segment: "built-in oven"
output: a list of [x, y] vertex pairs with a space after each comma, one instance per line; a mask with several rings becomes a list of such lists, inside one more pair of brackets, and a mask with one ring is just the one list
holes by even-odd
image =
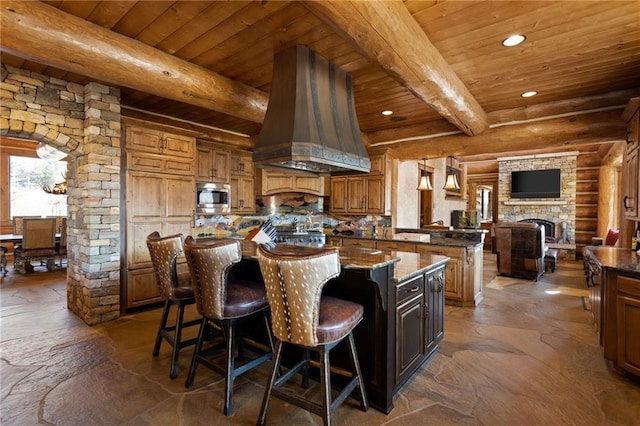
[[222, 214], [230, 212], [230, 184], [212, 183], [196, 183], [196, 214]]

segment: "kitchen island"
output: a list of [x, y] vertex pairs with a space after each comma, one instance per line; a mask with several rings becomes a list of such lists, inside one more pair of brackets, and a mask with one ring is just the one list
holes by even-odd
[[630, 373], [640, 378], [640, 257], [633, 251], [627, 248], [616, 248], [608, 246], [586, 246], [583, 250], [583, 255], [588, 286], [590, 290], [590, 304], [594, 319], [594, 326], [599, 335], [601, 345], [605, 359], [611, 362], [613, 369], [620, 373]]
[[[393, 408], [393, 399], [399, 390], [437, 349], [444, 333], [444, 292], [445, 268], [449, 258], [445, 256], [352, 247], [340, 247], [341, 274], [326, 284], [322, 293], [359, 303], [364, 306], [364, 319], [354, 330], [354, 336], [366, 389], [371, 406], [388, 414]], [[243, 261], [229, 272], [233, 279], [262, 280], [256, 254], [257, 247], [255, 243], [242, 241]], [[340, 345], [331, 352], [332, 365], [348, 366], [349, 359], [346, 349]], [[303, 253], [314, 248], [279, 244], [272, 250], [276, 253]]]
[[[458, 230], [436, 231], [432, 230], [396, 228], [394, 232], [380, 232], [376, 235], [369, 234], [357, 235], [327, 235], [327, 244], [340, 247], [360, 247], [372, 249], [404, 251], [418, 253], [422, 255], [442, 255], [451, 258], [446, 267], [446, 281], [444, 289], [445, 303], [449, 305], [468, 307], [476, 306], [482, 302], [483, 296], [482, 280], [483, 276], [483, 242], [487, 230]], [[419, 238], [428, 235], [428, 240]]]

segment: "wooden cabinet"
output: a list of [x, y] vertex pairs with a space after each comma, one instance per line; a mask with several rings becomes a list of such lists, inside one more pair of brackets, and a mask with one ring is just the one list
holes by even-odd
[[396, 289], [396, 308], [395, 312], [396, 328], [396, 354], [395, 385], [399, 386], [436, 350], [444, 335], [444, 296], [443, 292], [445, 275], [445, 267], [441, 266], [397, 284]]
[[594, 327], [599, 336], [602, 336], [601, 329], [602, 307], [602, 287], [601, 283], [602, 279], [602, 270], [595, 259], [591, 258], [588, 252], [584, 252], [584, 265], [587, 289], [589, 289], [589, 304], [594, 323]]
[[231, 181], [230, 206], [232, 213], [255, 213], [255, 202], [254, 179], [253, 177], [234, 176], [232, 174]]
[[617, 366], [637, 376], [640, 376], [640, 279], [618, 275], [617, 285]]
[[175, 176], [132, 171], [127, 173], [126, 207], [127, 211], [126, 240], [127, 286], [126, 292], [127, 308], [138, 307], [161, 300], [156, 288], [151, 261], [146, 243], [146, 238], [150, 233], [157, 231], [163, 236], [181, 233], [185, 235], [190, 235], [193, 218], [193, 207], [195, 203], [194, 182], [193, 178], [187, 179], [183, 176]]
[[640, 188], [640, 164], [639, 160], [640, 144], [640, 112], [639, 108], [640, 102], [640, 97], [631, 99], [624, 112], [623, 117], [627, 122], [627, 147], [625, 165], [625, 191], [623, 200], [625, 213], [627, 219], [636, 220], [640, 220], [640, 210], [639, 206]]
[[204, 182], [230, 183], [230, 152], [215, 147], [204, 144], [198, 144], [197, 149], [197, 154], [196, 181]]
[[415, 252], [427, 255], [432, 254], [446, 256], [451, 258], [446, 267], [446, 279], [443, 286], [444, 296], [447, 304], [458, 306], [475, 306], [482, 302], [483, 296], [482, 280], [483, 276], [483, 247], [479, 244], [472, 246], [457, 246], [439, 245], [431, 243], [416, 243], [404, 241], [380, 240], [365, 238], [337, 236], [328, 236], [327, 243], [333, 246], [353, 246], [390, 251], [396, 251]]
[[368, 214], [390, 215], [391, 203], [390, 197], [391, 179], [390, 167], [386, 163], [390, 161], [387, 155], [371, 156], [372, 167], [370, 173], [356, 176], [339, 176], [331, 178], [331, 190], [329, 211], [333, 213]]
[[443, 294], [445, 282], [445, 268], [440, 268], [430, 273], [425, 276], [425, 326], [424, 353], [427, 357], [435, 350], [444, 337], [444, 299]]
[[344, 247], [360, 247], [374, 249], [376, 248], [376, 243], [374, 240], [370, 240], [354, 238], [350, 238], [348, 239], [346, 238], [342, 240], [342, 244], [340, 244]]
[[169, 133], [161, 131], [133, 126], [126, 126], [126, 149], [140, 153], [160, 154], [162, 155], [186, 158], [192, 160], [194, 155], [195, 143], [195, 139], [191, 137]]
[[[146, 242], [146, 236], [157, 230], [162, 236], [180, 233], [187, 235], [191, 232], [195, 202], [195, 181], [194, 177], [195, 139], [139, 127], [127, 126], [125, 145], [127, 164], [123, 171], [125, 187], [124, 259], [125, 266], [123, 276], [123, 308], [128, 309], [144, 306], [161, 300], [158, 292]], [[181, 262], [181, 268], [185, 268], [187, 263]]]
[[312, 194], [320, 196], [325, 196], [325, 183], [326, 177], [322, 175], [318, 176], [304, 175], [300, 174], [276, 172], [264, 169], [260, 169], [259, 175], [260, 177], [260, 195], [270, 195], [288, 192], [299, 192]]
[[230, 151], [230, 172], [231, 176], [254, 176], [254, 165], [251, 154], [250, 152], [236, 151]]
[[421, 361], [424, 350], [425, 329], [424, 312], [425, 308], [424, 303], [424, 276], [421, 275], [398, 285], [397, 293], [398, 295], [396, 311], [396, 333], [397, 349], [396, 372], [396, 381], [398, 383], [409, 376], [416, 365]]
[[193, 176], [194, 170], [193, 158], [195, 150], [195, 139], [191, 137], [176, 135], [156, 130], [127, 126], [125, 132], [125, 145], [127, 165], [127, 170], [133, 170]]

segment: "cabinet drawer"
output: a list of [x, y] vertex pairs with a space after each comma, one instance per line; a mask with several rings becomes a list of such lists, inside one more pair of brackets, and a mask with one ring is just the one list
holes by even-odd
[[163, 172], [180, 175], [193, 176], [195, 168], [194, 167], [193, 161], [160, 155], [135, 153], [134, 151], [127, 154], [127, 169], [131, 170], [153, 172], [161, 173]]
[[376, 244], [376, 248], [383, 250], [391, 250], [409, 252], [415, 252], [415, 247], [414, 243], [404, 242], [378, 241]]
[[396, 300], [398, 305], [411, 298], [421, 294], [424, 292], [424, 277], [425, 276], [421, 275], [400, 283], [397, 285], [397, 289]]
[[626, 293], [632, 295], [640, 297], [640, 279], [637, 279], [629, 277], [622, 276], [618, 276], [617, 282], [618, 288], [618, 292]]
[[343, 238], [342, 243], [343, 246], [354, 246], [374, 249], [375, 247], [376, 249], [376, 242], [373, 240], [355, 239], [347, 238]]

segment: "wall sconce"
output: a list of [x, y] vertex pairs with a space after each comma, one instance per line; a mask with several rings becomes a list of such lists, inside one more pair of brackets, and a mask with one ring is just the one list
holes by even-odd
[[418, 190], [431, 190], [433, 189], [428, 175], [426, 173], [426, 158], [423, 158], [423, 163], [424, 169], [420, 171], [420, 176], [419, 183], [417, 189]]
[[460, 190], [460, 186], [458, 182], [457, 176], [453, 171], [453, 157], [448, 155], [447, 159], [451, 159], [451, 172], [449, 172], [449, 168], [447, 168], [446, 180], [443, 189], [448, 190]]

